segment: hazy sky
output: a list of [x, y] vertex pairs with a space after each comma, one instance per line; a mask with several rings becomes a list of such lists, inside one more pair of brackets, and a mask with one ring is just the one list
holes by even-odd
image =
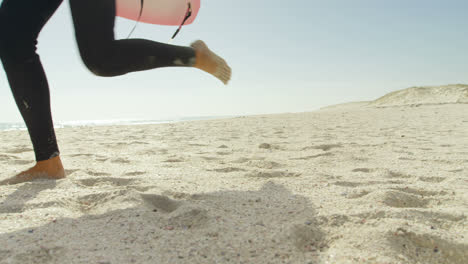
[[[173, 44], [187, 45], [193, 40], [202, 39], [215, 51], [227, 59], [233, 70], [233, 78], [228, 86], [207, 74], [196, 69], [166, 68], [108, 78], [94, 76], [82, 64], [75, 42], [68, 3], [66, 0], [40, 34], [38, 50], [47, 73], [51, 90], [53, 114], [55, 121], [133, 118], [155, 119], [186, 116], [241, 115], [250, 114], [310, 111], [326, 105], [353, 101], [372, 100], [389, 92], [411, 86], [468, 83], [468, 1], [464, 0], [352, 0], [289, 0], [238, 0], [234, 1], [216, 0], [203, 0], [199, 15], [194, 24], [184, 28]], [[0, 123], [21, 120], [2, 69], [0, 73]], [[132, 37], [167, 42], [176, 28], [139, 23]], [[135, 22], [117, 18], [116, 34], [117, 38], [125, 38]]]

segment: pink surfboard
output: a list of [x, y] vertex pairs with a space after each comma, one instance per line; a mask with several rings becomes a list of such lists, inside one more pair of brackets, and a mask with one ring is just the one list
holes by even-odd
[[141, 17], [139, 19], [141, 8], [141, 0], [116, 0], [116, 15], [125, 18], [146, 23], [164, 25], [170, 25], [179, 26], [184, 19], [186, 15], [188, 7], [188, 3], [190, 3], [192, 13], [190, 17], [186, 20], [185, 25], [191, 24], [195, 19], [200, 8], [200, 0], [143, 0], [143, 9]]

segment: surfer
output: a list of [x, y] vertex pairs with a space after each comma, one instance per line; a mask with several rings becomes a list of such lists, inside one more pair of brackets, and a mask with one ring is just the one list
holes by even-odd
[[[37, 39], [40, 31], [64, 0], [3, 0], [0, 9], [0, 56], [16, 103], [28, 129], [35, 153], [36, 165], [29, 169], [9, 179], [5, 180], [0, 184], [13, 184], [41, 178], [56, 179], [65, 178], [65, 173], [61, 160], [52, 120], [48, 82], [39, 57], [36, 51]], [[115, 40], [113, 31], [116, 12], [116, 5], [115, 0], [69, 0], [75, 31], [76, 39], [81, 57], [87, 68], [96, 75], [108, 77], [122, 75], [127, 73], [148, 70], [163, 67], [192, 67], [200, 69], [212, 75], [227, 85], [231, 75], [231, 69], [224, 60], [209, 49], [202, 40], [196, 41], [188, 47], [171, 45], [142, 39], [131, 39]]]

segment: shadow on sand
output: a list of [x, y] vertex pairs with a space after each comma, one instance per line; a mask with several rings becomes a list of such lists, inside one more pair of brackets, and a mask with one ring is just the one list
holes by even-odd
[[[321, 251], [327, 248], [326, 235], [318, 226], [313, 206], [307, 198], [293, 194], [283, 186], [268, 182], [259, 191], [227, 191], [197, 194], [174, 193], [169, 191], [161, 193], [142, 193], [131, 188], [91, 194], [62, 201], [58, 205], [83, 216], [76, 218], [60, 218], [42, 226], [20, 230], [0, 235], [0, 263], [194, 263], [224, 263], [228, 262], [243, 263], [314, 263]], [[26, 184], [9, 197], [0, 208], [2, 214], [16, 214], [22, 211], [26, 200], [22, 198], [23, 193], [29, 193]], [[52, 186], [46, 186], [33, 191], [35, 194]], [[19, 206], [9, 206], [15, 203]]]

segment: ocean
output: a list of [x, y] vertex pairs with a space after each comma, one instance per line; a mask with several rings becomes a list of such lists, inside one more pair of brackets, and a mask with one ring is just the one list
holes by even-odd
[[[198, 117], [185, 117], [168, 119], [154, 120], [133, 120], [129, 119], [115, 120], [83, 120], [77, 121], [55, 122], [54, 127], [57, 128], [73, 127], [94, 126], [123, 126], [140, 125], [155, 124], [172, 123], [188, 121], [206, 120], [215, 119], [228, 118], [234, 116], [200, 116]], [[19, 130], [24, 130], [27, 128], [23, 122], [0, 122], [0, 131]]]

